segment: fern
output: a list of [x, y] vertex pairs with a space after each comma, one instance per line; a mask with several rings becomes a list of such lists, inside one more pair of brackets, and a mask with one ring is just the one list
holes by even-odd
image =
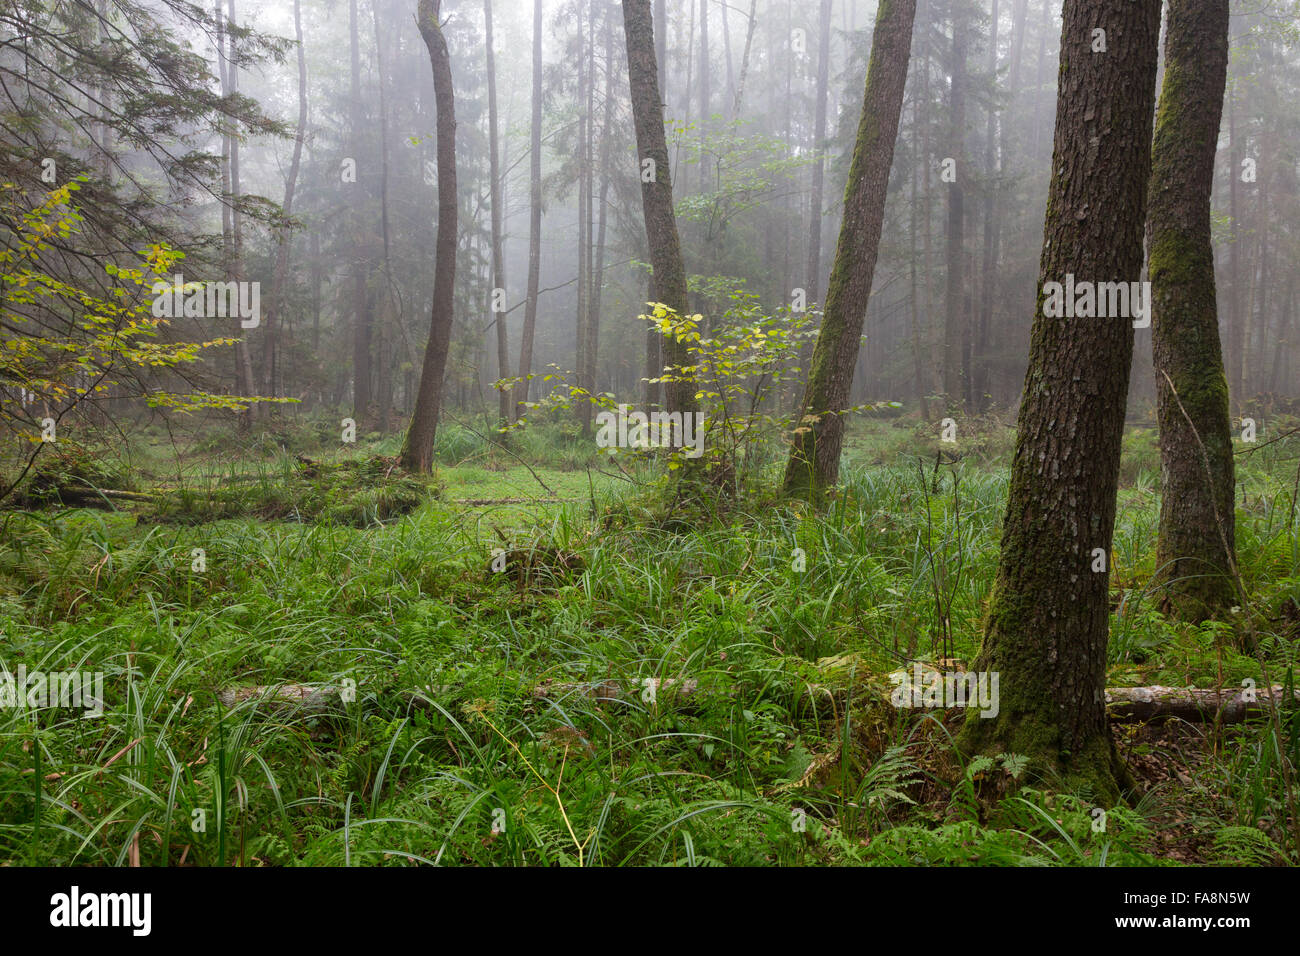
[[1267, 834], [1254, 827], [1238, 826], [1226, 826], [1216, 833], [1210, 854], [1214, 862], [1223, 865], [1248, 866], [1264, 866], [1279, 865], [1283, 858], [1281, 849]]

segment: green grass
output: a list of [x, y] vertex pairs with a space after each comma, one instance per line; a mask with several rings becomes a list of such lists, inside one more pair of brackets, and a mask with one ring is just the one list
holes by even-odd
[[[848, 448], [843, 491], [823, 514], [766, 499], [744, 500], [708, 521], [670, 522], [652, 463], [618, 469], [588, 453], [565, 427], [512, 438], [510, 455], [465, 429], [440, 429], [437, 476], [398, 511], [380, 512], [377, 462], [397, 449], [393, 437], [331, 448], [332, 436], [190, 449], [168, 479], [165, 454], [142, 440], [135, 449], [137, 484], [191, 497], [183, 521], [160, 522], [139, 510], [0, 512], [0, 645], [5, 668], [103, 671], [105, 715], [0, 709], [0, 860], [29, 864], [120, 864], [137, 852], [143, 865], [494, 864], [824, 864], [1121, 865], [1175, 862], [1296, 863], [1279, 762], [1296, 759], [1300, 722], [1291, 715], [1282, 741], [1263, 723], [1225, 731], [1186, 754], [1189, 784], [1171, 775], [1134, 808], [1112, 808], [1099, 831], [1086, 794], [1063, 793], [1005, 759], [967, 764], [951, 748], [952, 722], [883, 706], [890, 672], [908, 658], [956, 657], [971, 660], [996, 562], [1011, 432], [990, 425], [956, 448], [961, 461], [934, 469], [939, 443], [906, 419], [860, 423]], [[1149, 433], [1129, 436], [1116, 536], [1110, 684], [1212, 684], [1261, 677], [1257, 658], [1236, 652], [1224, 629], [1166, 622], [1145, 587], [1153, 571], [1158, 465]], [[1300, 597], [1300, 553], [1290, 515], [1295, 446], [1280, 445], [1243, 461], [1247, 503], [1238, 512], [1238, 539], [1253, 604], [1245, 609], [1277, 680], [1296, 660], [1295, 636], [1280, 609]], [[225, 709], [220, 690], [285, 683], [351, 687], [356, 696], [317, 710], [252, 698]], [[490, 570], [494, 550], [581, 557], [538, 582]], [[693, 692], [646, 695], [647, 678], [695, 681]], [[325, 478], [303, 479], [295, 453], [323, 462]], [[1133, 754], [1164, 753], [1162, 746], [1134, 737]], [[600, 700], [595, 687], [618, 686], [618, 700]]]

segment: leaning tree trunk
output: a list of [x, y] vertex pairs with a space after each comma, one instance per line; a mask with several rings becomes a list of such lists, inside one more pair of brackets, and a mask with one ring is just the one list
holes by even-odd
[[874, 29], [859, 126], [845, 195], [843, 217], [827, 291], [824, 315], [814, 351], [791, 456], [784, 475], [785, 493], [815, 498], [837, 481], [843, 434], [843, 412], [847, 405], [879, 247], [888, 181], [897, 135], [910, 52], [916, 0], [881, 0]]
[[409, 471], [426, 473], [431, 471], [433, 447], [439, 417], [442, 388], [452, 329], [454, 276], [457, 244], [457, 191], [453, 81], [448, 50], [438, 19], [441, 0], [419, 0], [417, 16], [419, 29], [429, 53], [433, 73], [436, 105], [438, 217], [430, 331], [414, 411], [401, 453], [400, 464]]
[[1170, 0], [1165, 42], [1165, 68], [1154, 142], [1148, 218], [1149, 270], [1153, 296], [1153, 350], [1156, 378], [1162, 473], [1157, 566], [1162, 568], [1166, 608], [1180, 617], [1198, 622], [1234, 605], [1234, 470], [1228, 390], [1218, 329], [1210, 202], [1228, 59], [1228, 0]]
[[[967, 752], [1023, 754], [1041, 771], [1062, 777], [1066, 787], [1088, 786], [1097, 801], [1113, 803], [1128, 780], [1109, 734], [1104, 699], [1109, 615], [1108, 560], [1113, 536], [1121, 445], [1134, 336], [1130, 318], [1055, 318], [1045, 316], [1045, 283], [1065, 283], [1069, 274], [1089, 282], [1138, 281], [1143, 263], [1142, 239], [1150, 161], [1160, 0], [1065, 0], [1053, 158], [1038, 294], [999, 562], [976, 670], [999, 672], [1002, 691], [998, 716], [985, 719], [974, 713], [961, 732], [960, 744]], [[1105, 29], [1106, 52], [1093, 52], [1094, 29]]]
[[541, 134], [543, 83], [542, 54], [542, 0], [534, 0], [530, 168], [530, 213], [528, 269], [524, 317], [521, 332], [521, 344], [519, 370], [519, 381], [515, 389], [513, 415], [518, 420], [529, 397], [531, 365], [533, 353], [539, 291], [542, 202], [541, 153]]
[[[682, 315], [687, 309], [687, 283], [675, 218], [671, 180], [663, 117], [663, 106], [659, 93], [650, 0], [622, 0], [631, 96], [638, 152], [644, 218], [652, 268], [652, 298]], [[668, 412], [694, 412], [696, 408], [694, 381], [675, 374], [664, 390]], [[663, 358], [666, 366], [683, 367], [690, 363], [689, 351], [674, 335], [663, 338]]]

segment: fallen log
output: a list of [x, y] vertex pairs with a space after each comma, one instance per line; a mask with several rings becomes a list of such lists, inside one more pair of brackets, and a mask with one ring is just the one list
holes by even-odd
[[322, 712], [342, 701], [342, 687], [330, 685], [311, 686], [303, 684], [289, 683], [278, 685], [261, 685], [238, 688], [230, 688], [219, 691], [216, 696], [223, 707], [229, 709], [251, 700], [277, 707], [299, 707], [309, 712]]
[[26, 500], [35, 504], [45, 505], [55, 503], [65, 506], [95, 508], [114, 510], [111, 503], [118, 501], [151, 503], [158, 500], [157, 494], [81, 486], [63, 486], [28, 494]]
[[[1272, 707], [1285, 701], [1284, 687], [1219, 690], [1157, 686], [1106, 689], [1107, 712], [1111, 720], [1118, 723], [1157, 722], [1175, 719], [1196, 723], [1204, 722], [1235, 723], [1267, 716]], [[694, 678], [646, 678], [633, 682], [621, 682], [613, 679], [585, 682], [542, 681], [531, 690], [532, 698], [559, 701], [581, 697], [595, 702], [660, 703], [680, 704], [685, 709], [697, 709], [707, 698]], [[222, 689], [217, 694], [218, 701], [228, 709], [252, 700], [276, 710], [299, 709], [313, 715], [343, 708], [343, 687], [336, 685], [285, 684]], [[837, 713], [847, 694], [809, 685], [805, 689], [813, 708]], [[452, 690], [446, 686], [400, 691], [394, 696], [408, 705], [423, 706]], [[1294, 699], [1300, 703], [1300, 691], [1294, 691]]]
[[[626, 688], [613, 679], [586, 683], [545, 681], [533, 687], [532, 696], [537, 699], [564, 700], [577, 696], [599, 702], [656, 702], [662, 697], [669, 700], [690, 698], [699, 690], [698, 681], [694, 679], [660, 678], [644, 678]], [[222, 689], [215, 694], [222, 706], [229, 709], [250, 701], [274, 710], [298, 709], [314, 714], [341, 708], [345, 703], [343, 696], [344, 688], [339, 685], [312, 685], [297, 683], [275, 684]], [[424, 706], [451, 691], [451, 687], [428, 687], [397, 692], [394, 696], [407, 705]], [[356, 687], [350, 687], [351, 693], [360, 696]]]
[[[1233, 688], [1221, 690], [1157, 686], [1125, 688], [1108, 688], [1106, 692], [1107, 712], [1113, 722], [1158, 722], [1173, 719], [1195, 722], [1235, 723], [1268, 715], [1272, 707], [1286, 701], [1282, 685], [1275, 685], [1271, 688]], [[1300, 692], [1293, 692], [1293, 699], [1300, 700]]]

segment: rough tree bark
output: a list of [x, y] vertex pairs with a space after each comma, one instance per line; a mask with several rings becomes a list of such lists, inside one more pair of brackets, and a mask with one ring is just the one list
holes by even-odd
[[1153, 302], [1153, 343], [1161, 456], [1161, 502], [1157, 564], [1163, 571], [1165, 607], [1180, 617], [1198, 622], [1234, 605], [1236, 592], [1231, 570], [1234, 560], [1234, 469], [1228, 391], [1218, 327], [1211, 227], [1211, 194], [1228, 59], [1228, 0], [1169, 0], [1165, 44], [1165, 68], [1154, 141], [1148, 211], [1149, 270]]
[[[1044, 316], [1045, 282], [1066, 282], [1069, 274], [1088, 282], [1135, 282], [1141, 275], [1147, 185], [1149, 179], [1160, 0], [1065, 0], [1052, 167], [1037, 301], [997, 574], [989, 603], [983, 646], [974, 669], [1000, 673], [1000, 711], [995, 718], [967, 720], [958, 742], [968, 753], [1022, 753], [1042, 772], [1060, 776], [1067, 787], [1086, 786], [1102, 804], [1116, 801], [1128, 780], [1108, 730], [1104, 698], [1109, 612], [1109, 556], [1113, 536], [1121, 445], [1134, 336], [1130, 318], [1053, 318]], [[1106, 52], [1092, 52], [1095, 29], [1105, 29]]]
[[901, 111], [916, 7], [915, 0], [881, 0], [874, 29], [860, 120], [845, 194], [843, 218], [827, 290], [824, 316], [815, 347], [808, 382], [801, 404], [801, 415], [783, 482], [786, 494], [817, 497], [837, 481], [843, 433], [842, 411], [846, 409], [879, 247], [887, 188]]
[[454, 91], [449, 53], [439, 22], [440, 0], [419, 0], [416, 20], [429, 54], [433, 73], [437, 114], [436, 137], [438, 208], [434, 284], [432, 298], [431, 325], [413, 414], [400, 456], [400, 464], [409, 471], [423, 473], [431, 472], [433, 447], [440, 411], [441, 394], [453, 323], [453, 296], [457, 243], [457, 177], [455, 151]]
[[[652, 268], [652, 298], [683, 315], [687, 307], [687, 283], [674, 212], [671, 179], [663, 118], [663, 105], [659, 93], [650, 0], [622, 0], [630, 88], [639, 162], [644, 218]], [[668, 412], [695, 412], [695, 382], [676, 375], [664, 390]], [[689, 354], [684, 344], [670, 336], [663, 339], [663, 359], [667, 366], [686, 366], [689, 362]]]

